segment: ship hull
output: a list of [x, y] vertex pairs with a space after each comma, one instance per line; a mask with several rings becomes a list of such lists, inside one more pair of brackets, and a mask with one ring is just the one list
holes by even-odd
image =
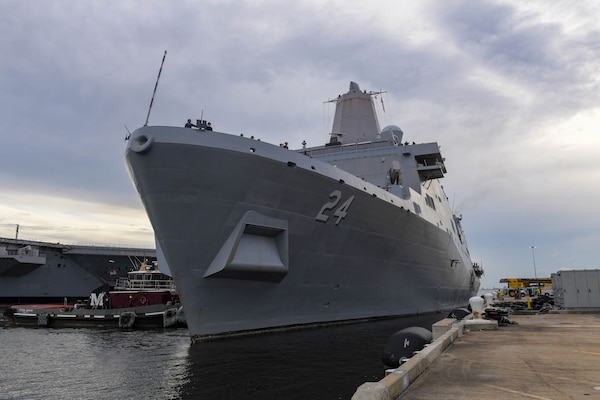
[[416, 215], [403, 201], [324, 162], [267, 144], [235, 136], [164, 127], [145, 127], [136, 131], [126, 153], [126, 161], [132, 179], [140, 195], [176, 283], [184, 307], [189, 330], [193, 340], [219, 335], [295, 326], [427, 313], [464, 306], [479, 288], [470, 268], [470, 261], [448, 232]]

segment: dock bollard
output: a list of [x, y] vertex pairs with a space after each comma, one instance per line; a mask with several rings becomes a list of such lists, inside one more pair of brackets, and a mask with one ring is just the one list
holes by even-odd
[[479, 296], [474, 296], [469, 299], [469, 303], [471, 307], [473, 316], [473, 319], [482, 319], [483, 317], [484, 305], [484, 299]]

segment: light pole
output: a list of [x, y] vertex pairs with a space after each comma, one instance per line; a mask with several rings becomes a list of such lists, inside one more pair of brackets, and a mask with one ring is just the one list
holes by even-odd
[[528, 246], [530, 247], [532, 251], [532, 255], [534, 271], [534, 277], [537, 279], [536, 265], [535, 260], [535, 254], [534, 249], [537, 247], [532, 245], [533, 246]]

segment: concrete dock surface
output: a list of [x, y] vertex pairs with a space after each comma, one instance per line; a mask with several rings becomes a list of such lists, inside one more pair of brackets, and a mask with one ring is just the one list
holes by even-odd
[[518, 323], [501, 326], [496, 330], [467, 331], [451, 345], [417, 378], [396, 398], [406, 400], [429, 399], [457, 399], [466, 400], [497, 399], [536, 399], [540, 400], [591, 399], [600, 399], [600, 314], [542, 314], [538, 315], [510, 315], [510, 320]]

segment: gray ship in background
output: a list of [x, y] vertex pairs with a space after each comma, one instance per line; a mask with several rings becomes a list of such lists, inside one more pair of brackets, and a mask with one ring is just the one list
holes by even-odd
[[197, 121], [197, 128], [146, 126], [138, 129], [130, 136], [125, 154], [127, 168], [155, 231], [157, 246], [164, 254], [186, 311], [187, 324], [193, 341], [218, 336], [292, 327], [427, 313], [467, 306], [469, 297], [477, 295], [482, 268], [471, 261], [460, 219], [454, 215], [439, 180], [445, 176], [446, 168], [437, 143], [402, 144], [403, 132], [396, 126], [379, 127], [373, 99], [378, 93], [363, 91], [352, 81], [349, 91], [335, 99], [336, 110], [329, 141], [325, 145], [294, 150], [245, 137], [206, 130], [206, 121]]
[[65, 297], [70, 301], [89, 298], [91, 292], [101, 286], [114, 284], [118, 278], [127, 276], [127, 272], [138, 268], [143, 259], [156, 260], [156, 253], [155, 249], [143, 249], [123, 247], [72, 245], [18, 239], [0, 238], [0, 304], [15, 304], [63, 302]]

